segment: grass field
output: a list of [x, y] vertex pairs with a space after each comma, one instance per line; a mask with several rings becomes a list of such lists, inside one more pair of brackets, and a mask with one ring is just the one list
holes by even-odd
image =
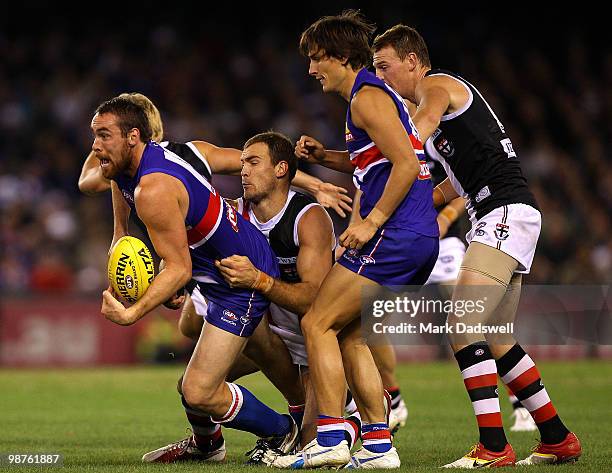
[[[0, 370], [0, 453], [55, 452], [65, 455], [64, 467], [56, 470], [75, 472], [203, 471], [243, 471], [244, 452], [254, 444], [254, 438], [248, 434], [225, 429], [229, 460], [223, 465], [194, 464], [144, 465], [139, 462], [143, 453], [185, 436], [187, 425], [175, 388], [182, 366], [164, 367], [146, 367], [123, 369], [51, 370]], [[395, 440], [406, 471], [438, 471], [438, 466], [463, 454], [476, 439], [477, 431], [468, 400], [454, 363], [402, 365], [398, 368], [402, 389], [410, 410], [409, 424], [398, 433]], [[530, 467], [538, 472], [612, 472], [612, 362], [577, 361], [572, 363], [540, 363], [540, 368], [549, 393], [568, 426], [577, 433], [583, 443], [584, 455], [577, 464], [554, 467]], [[286, 408], [279, 396], [262, 376], [254, 375], [241, 381], [262, 399], [278, 409]], [[538, 436], [533, 433], [509, 433], [509, 438], [520, 458], [526, 455]], [[5, 470], [22, 472], [48, 470], [44, 468], [10, 467]], [[510, 412], [506, 397], [501, 396], [505, 420]]]

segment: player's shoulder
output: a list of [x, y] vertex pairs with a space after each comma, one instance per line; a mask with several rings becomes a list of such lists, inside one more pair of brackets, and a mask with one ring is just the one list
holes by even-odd
[[290, 199], [289, 206], [292, 207], [298, 207], [302, 208], [307, 205], [312, 204], [316, 204], [317, 203], [316, 199], [312, 196], [298, 191], [293, 191], [293, 194], [288, 197]]

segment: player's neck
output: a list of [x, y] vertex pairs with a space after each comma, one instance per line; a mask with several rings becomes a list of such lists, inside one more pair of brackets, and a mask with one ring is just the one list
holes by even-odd
[[132, 149], [131, 152], [132, 157], [130, 166], [128, 168], [125, 173], [130, 177], [133, 178], [136, 174], [143, 156], [146, 144], [138, 142]]
[[354, 71], [351, 67], [347, 68], [347, 73], [345, 78], [342, 83], [338, 92], [347, 102], [350, 101], [351, 92], [355, 83], [356, 77], [360, 70]]
[[257, 219], [261, 223], [265, 223], [276, 216], [283, 208], [287, 202], [288, 194], [288, 189], [277, 189], [266, 196], [256, 203], [251, 203], [251, 208]]

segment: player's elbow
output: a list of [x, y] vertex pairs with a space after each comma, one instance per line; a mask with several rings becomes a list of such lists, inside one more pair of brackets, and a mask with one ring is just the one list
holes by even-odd
[[419, 116], [418, 120], [414, 123], [419, 133], [420, 142], [424, 143], [433, 133], [438, 127], [440, 122], [440, 116], [435, 113], [425, 113]]
[[191, 265], [190, 263], [188, 267], [182, 267], [180, 271], [178, 276], [179, 288], [183, 287], [190, 281], [192, 277], [192, 272]]
[[85, 177], [86, 178], [80, 178], [78, 183], [78, 187], [81, 192], [86, 195], [91, 196], [101, 193], [110, 189], [110, 183], [102, 180], [89, 178]]
[[78, 185], [79, 191], [86, 195], [91, 196], [95, 195], [97, 192], [96, 188], [92, 185], [90, 181], [86, 179], [79, 179]]

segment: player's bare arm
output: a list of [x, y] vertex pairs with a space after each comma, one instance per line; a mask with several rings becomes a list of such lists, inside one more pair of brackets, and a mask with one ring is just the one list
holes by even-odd
[[80, 191], [87, 195], [94, 195], [106, 191], [110, 188], [110, 181], [103, 177], [99, 164], [99, 161], [92, 150], [87, 157], [82, 167], [78, 182], [78, 186]]
[[372, 238], [378, 229], [384, 224], [407, 194], [420, 171], [420, 165], [404, 126], [399, 118], [396, 106], [388, 94], [377, 88], [366, 86], [357, 93], [351, 104], [351, 112], [354, 124], [358, 127], [366, 131], [381, 152], [392, 164], [392, 168], [383, 192], [377, 203], [370, 213], [363, 221], [352, 224], [340, 237], [340, 243], [347, 248], [360, 248]]
[[452, 113], [465, 105], [469, 97], [467, 90], [458, 81], [446, 76], [438, 76], [437, 75], [424, 77], [418, 84], [416, 88], [416, 98], [418, 107], [416, 112], [413, 116], [413, 121], [419, 133], [419, 137], [423, 143], [430, 137], [439, 125], [441, 117], [447, 113]]
[[334, 170], [345, 173], [352, 174], [354, 170], [354, 166], [350, 163], [348, 151], [342, 151], [326, 150], [320, 142], [310, 136], [302, 135], [296, 144], [295, 153], [298, 158], [313, 163], [319, 164]]
[[131, 211], [131, 209], [125, 200], [119, 188], [115, 182], [111, 181], [112, 204], [113, 208], [113, 237], [111, 247], [111, 249], [120, 238], [129, 234], [129, 218]]
[[[330, 183], [324, 182], [320, 179], [298, 170], [291, 184], [304, 190], [314, 196], [320, 204], [327, 208], [331, 208], [344, 218], [351, 209], [350, 205], [353, 200], [347, 195], [347, 190], [343, 188]], [[241, 170], [241, 157], [242, 151], [234, 148], [227, 148], [219, 147], [204, 141], [193, 141], [191, 142], [206, 159], [210, 166], [211, 170], [214, 174], [239, 175]]]
[[459, 195], [453, 186], [449, 178], [447, 178], [434, 188], [433, 193], [433, 201], [434, 207], [438, 207], [452, 201], [458, 197], [460, 197]]
[[110, 320], [121, 325], [131, 325], [159, 305], [170, 299], [174, 294], [188, 282], [191, 277], [191, 260], [184, 223], [189, 201], [187, 192], [183, 185], [174, 177], [159, 173], [143, 176], [135, 193], [135, 202], [138, 215], [146, 226], [150, 238], [157, 253], [165, 262], [165, 266], [155, 278], [147, 291], [140, 300], [127, 309], [108, 290], [103, 293], [102, 313]]
[[282, 307], [301, 316], [309, 309], [324, 278], [331, 268], [333, 262], [331, 251], [333, 243], [333, 229], [331, 220], [324, 210], [319, 207], [312, 207], [301, 218], [298, 227], [299, 249], [297, 260], [297, 270], [301, 280], [297, 283], [288, 283], [279, 279], [273, 278], [255, 268], [247, 257], [235, 255], [224, 259], [216, 263], [222, 275], [232, 287], [241, 287], [258, 289], [271, 301]]
[[440, 234], [440, 239], [445, 237], [451, 225], [462, 215], [465, 210], [465, 204], [466, 200], [462, 197], [457, 197], [447, 204], [438, 214], [437, 218]]
[[314, 196], [319, 203], [325, 208], [330, 208], [343, 218], [347, 217], [345, 212], [351, 212], [351, 206], [352, 200], [347, 194], [347, 189], [321, 180], [321, 179], [298, 170], [295, 177], [292, 181], [292, 185], [305, 190]]

